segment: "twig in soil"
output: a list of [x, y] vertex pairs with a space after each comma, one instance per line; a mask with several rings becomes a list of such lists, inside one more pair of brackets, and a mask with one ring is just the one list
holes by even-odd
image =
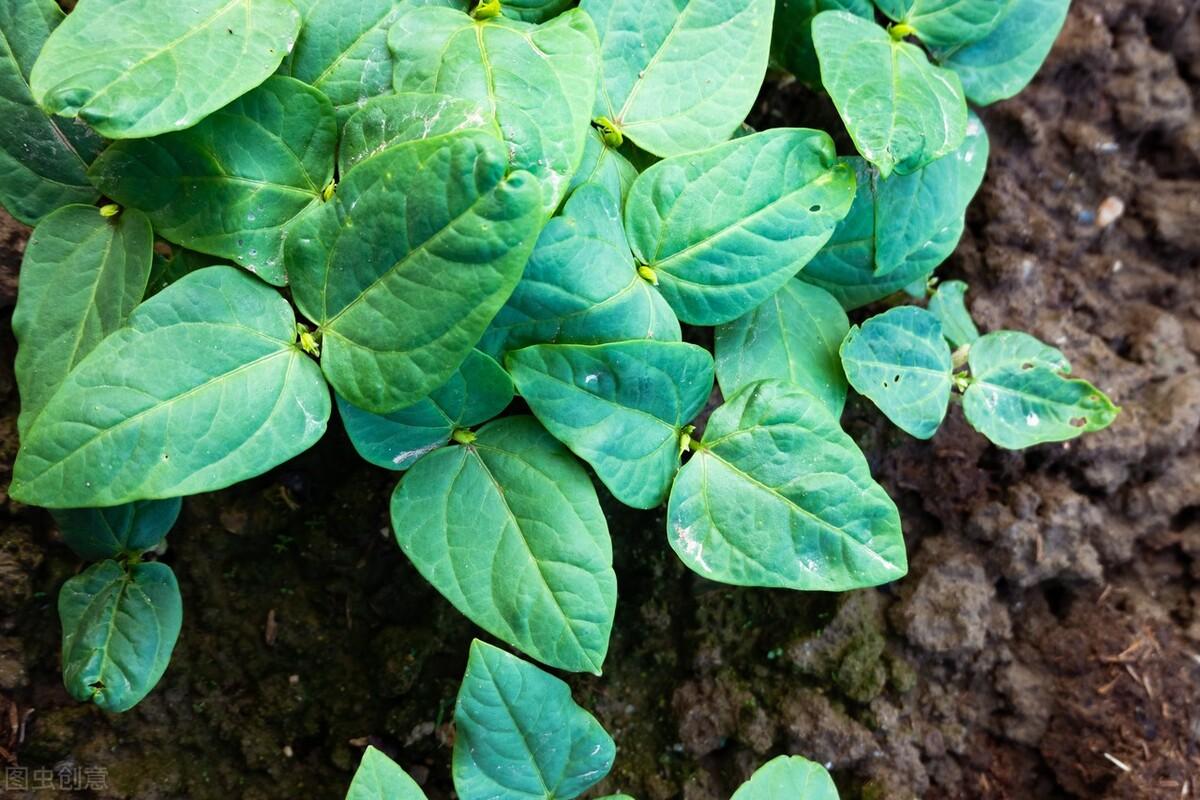
[[276, 640], [278, 628], [276, 618], [276, 611], [272, 608], [268, 613], [265, 626], [264, 637], [265, 643], [269, 646], [274, 646]]
[[1115, 664], [1126, 664], [1140, 660], [1134, 656], [1148, 643], [1144, 636], [1138, 636], [1127, 648], [1120, 653], [1114, 656], [1100, 656], [1099, 659], [1102, 663]]
[[1126, 773], [1133, 772], [1131, 767], [1107, 752], [1104, 752], [1103, 755], [1107, 760]]
[[19, 745], [24, 744], [26, 737], [26, 731], [29, 718], [34, 714], [35, 710], [34, 708], [28, 708], [21, 717], [20, 728], [17, 743]]
[[1112, 590], [1112, 584], [1106, 584], [1103, 589], [1096, 601], [1096, 605], [1103, 605], [1105, 601], [1108, 597]]

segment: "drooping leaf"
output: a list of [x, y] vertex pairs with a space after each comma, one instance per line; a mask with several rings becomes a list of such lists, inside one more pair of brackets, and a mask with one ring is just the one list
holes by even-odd
[[80, 0], [66, 20], [52, 33], [34, 67], [30, 81], [34, 98], [49, 112], [86, 121], [101, 135], [114, 139], [147, 137], [187, 128], [262, 83], [276, 70], [296, 39], [301, 16], [288, 0], [192, 0], [186, 3], [163, 3], [158, 0]]
[[553, 218], [543, 230], [513, 294], [491, 323], [478, 347], [500, 359], [507, 351], [533, 344], [551, 343], [592, 344], [632, 339], [681, 340], [679, 321], [658, 292], [637, 274], [616, 201], [602, 186], [586, 185], [570, 195], [561, 216]]
[[200, 253], [182, 247], [174, 246], [169, 257], [155, 253], [145, 294], [146, 300], [190, 273], [209, 266], [221, 265], [226, 262], [221, 258]]
[[870, 399], [893, 423], [916, 438], [927, 439], [934, 435], [946, 414], [953, 381], [950, 349], [944, 339], [941, 324], [934, 315], [921, 308], [905, 306], [891, 309], [851, 328], [840, 348], [841, 360], [849, 383], [856, 391]]
[[1105, 394], [1083, 379], [1069, 379], [1070, 365], [1061, 352], [1022, 332], [1000, 331], [985, 335], [972, 344], [968, 357], [972, 379], [963, 396], [963, 408], [968, 422], [996, 445], [1009, 449], [1019, 449], [1042, 443], [1063, 441], [1108, 427], [1120, 411]]
[[504, 0], [500, 4], [503, 13], [511, 18], [533, 23], [542, 23], [561, 13], [573, 5], [573, 0]]
[[749, 113], [763, 81], [768, 61], [774, 3], [770, 0], [691, 0], [685, 4], [668, 0], [583, 0], [580, 7], [593, 18], [600, 38], [603, 76], [593, 115], [608, 118], [627, 137], [644, 150], [665, 157], [706, 149], [727, 139]]
[[819, 399], [797, 386], [772, 379], [747, 386], [714, 411], [707, 424], [702, 445], [680, 471], [673, 486], [668, 509], [668, 540], [685, 565], [708, 579], [737, 585], [828, 591], [841, 591], [881, 584], [904, 576], [907, 565], [898, 511], [884, 490], [872, 480], [865, 458]]
[[822, 766], [798, 756], [778, 756], [762, 766], [734, 794], [730, 800], [838, 800], [838, 792], [830, 775]]
[[839, 357], [839, 347], [849, 329], [849, 321], [838, 300], [821, 288], [792, 279], [773, 296], [744, 316], [715, 330], [716, 374], [724, 396], [731, 397], [744, 387], [759, 380], [776, 379], [797, 384], [821, 400], [834, 417], [840, 417], [846, 399], [847, 385]]
[[295, 301], [304, 314], [319, 325], [323, 335], [321, 365], [328, 380], [346, 400], [365, 410], [384, 415], [414, 404], [451, 378], [516, 285], [542, 223], [541, 189], [529, 172], [508, 173], [504, 149], [497, 139], [475, 130], [395, 146], [348, 172], [332, 200], [299, 219], [286, 240], [286, 254]]
[[885, 179], [894, 171], [907, 175], [959, 147], [965, 134], [968, 110], [958, 78], [948, 70], [930, 64], [924, 52], [915, 45], [894, 39], [876, 23], [845, 12], [827, 11], [817, 15], [812, 24], [813, 39], [821, 67], [822, 80], [860, 154], [877, 166]]
[[832, 140], [822, 132], [805, 129], [776, 129], [740, 138], [699, 153], [665, 159], [642, 173], [631, 188], [625, 211], [626, 228], [636, 259], [653, 270], [658, 288], [681, 320], [698, 326], [730, 322], [760, 304], [787, 282], [824, 245], [851, 205], [855, 190], [853, 169], [837, 160]]
[[139, 563], [126, 568], [109, 559], [99, 563], [64, 583], [59, 598], [59, 614], [63, 629], [62, 646], [63, 679], [67, 689], [76, 700], [93, 702], [107, 712], [124, 712], [140, 702], [156, 685], [167, 668], [182, 623], [182, 605], [176, 578], [169, 567], [161, 563]]
[[392, 496], [391, 515], [398, 543], [420, 572], [457, 608], [479, 626], [540, 661], [560, 669], [600, 673], [608, 644], [616, 603], [616, 584], [607, 525], [591, 482], [571, 454], [530, 416], [506, 417], [482, 427], [471, 445], [442, 448], [422, 457], [407, 473]]
[[154, 548], [167, 534], [176, 522], [183, 502], [178, 497], [161, 500], [136, 501], [122, 505], [102, 508], [60, 509], [52, 513], [66, 542], [77, 555], [88, 560], [99, 560], [137, 553]]
[[948, 281], [939, 284], [934, 294], [929, 300], [928, 309], [941, 323], [944, 336], [953, 348], [957, 348], [974, 343], [980, 335], [965, 305], [965, 294], [968, 288], [967, 284], [961, 281]]
[[876, 5], [894, 21], [908, 25], [916, 36], [928, 47], [948, 47], [961, 45], [976, 41], [988, 35], [996, 26], [1012, 0], [875, 0]]
[[448, 442], [456, 429], [475, 426], [493, 418], [506, 408], [513, 398], [513, 384], [507, 373], [490, 357], [476, 350], [472, 352], [447, 382], [416, 404], [387, 415], [378, 415], [359, 409], [338, 396], [338, 407], [348, 434], [356, 450], [365, 460], [387, 469], [404, 470], [425, 454]]
[[46, 215], [62, 206], [74, 203], [90, 204], [100, 196], [87, 179], [86, 169], [104, 143], [82, 123], [57, 119], [46, 114], [35, 101], [28, 83], [33, 65], [47, 38], [65, 16], [54, 0], [1, 0], [0, 5], [0, 202], [16, 219], [33, 226]]
[[567, 684], [539, 668], [486, 643], [473, 641], [467, 668], [460, 690], [454, 714], [456, 734], [453, 756], [453, 776], [456, 793], [463, 800], [488, 800], [492, 798], [543, 800], [547, 798], [571, 800], [602, 779], [612, 767], [615, 756], [615, 743], [594, 717], [574, 702]]
[[489, 121], [484, 107], [473, 101], [436, 93], [404, 93], [379, 97], [368, 102], [346, 122], [338, 148], [339, 173], [343, 176], [358, 163], [391, 147], [413, 141], [431, 138], [464, 130], [480, 130], [495, 134], [495, 125]]
[[388, 35], [395, 62], [394, 85], [397, 92], [442, 92], [484, 104], [497, 135], [506, 142], [514, 169], [531, 171], [543, 184], [543, 203], [547, 217], [557, 208], [581, 160], [597, 84], [599, 56], [595, 29], [587, 15], [578, 10], [568, 11], [538, 27], [501, 16], [478, 21], [453, 8], [407, 8]]
[[16, 461], [10, 494], [19, 501], [49, 508], [100, 507], [144, 499], [160, 499], [216, 490], [259, 474], [307, 449], [323, 434], [330, 411], [329, 395], [317, 365], [296, 346], [296, 323], [290, 306], [277, 292], [236, 268], [220, 266], [195, 271], [137, 307], [124, 327], [106, 337], [71, 372], [29, 428]]
[[511, 352], [505, 361], [523, 398], [546, 428], [583, 460], [587, 461], [618, 500], [632, 507], [648, 509], [660, 505], [666, 498], [679, 465], [681, 433], [706, 403], [713, 386], [713, 360], [706, 350], [691, 344], [640, 340], [592, 346], [578, 345], [540, 345]]
[[380, 751], [369, 745], [364, 753], [345, 800], [426, 800], [426, 796], [419, 786], [402, 768]]
[[996, 27], [985, 38], [966, 46], [940, 53], [942, 64], [959, 76], [967, 98], [976, 105], [986, 105], [1014, 96], [1030, 82], [1045, 60], [1065, 22], [1070, 0], [1009, 0], [1006, 12]]
[[188, 129], [152, 138], [115, 142], [94, 163], [89, 174], [103, 193], [121, 203], [145, 211], [162, 237], [190, 249], [230, 259], [272, 284], [283, 285], [286, 280], [281, 248], [290, 223], [305, 210], [321, 203], [322, 190], [333, 178], [337, 130], [332, 106], [322, 94], [295, 79], [276, 75], [257, 88]]
[[623, 205], [626, 197], [638, 173], [635, 167], [617, 150], [607, 146], [598, 130], [591, 129], [586, 139], [583, 158], [578, 170], [569, 183], [567, 191], [568, 196], [585, 184], [598, 184], [604, 188]]
[[866, 19], [874, 19], [874, 7], [869, 0], [777, 0], [771, 45], [772, 61], [804, 83], [814, 87], [820, 87], [820, 69], [812, 39], [811, 24], [814, 17], [819, 13], [830, 10], [842, 10]]
[[148, 219], [132, 209], [107, 219], [94, 206], [70, 205], [47, 216], [28, 240], [20, 275], [20, 290], [11, 325], [19, 345], [14, 367], [22, 401], [18, 425], [22, 438], [70, 371], [107, 336], [119, 328], [142, 299], [150, 273], [153, 249], [153, 234]]

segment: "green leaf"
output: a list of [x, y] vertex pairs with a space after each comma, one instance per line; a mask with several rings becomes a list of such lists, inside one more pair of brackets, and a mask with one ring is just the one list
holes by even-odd
[[394, 85], [397, 92], [443, 92], [484, 104], [497, 136], [506, 142], [514, 169], [529, 171], [542, 182], [544, 211], [548, 217], [558, 206], [581, 160], [597, 83], [599, 56], [595, 30], [589, 18], [579, 10], [568, 11], [539, 27], [500, 16], [478, 21], [452, 8], [408, 8], [391, 30], [388, 40], [395, 60]]
[[594, 717], [574, 702], [567, 683], [497, 648], [477, 640], [472, 643], [467, 669], [460, 689], [454, 714], [456, 734], [453, 756], [453, 784], [461, 800], [489, 800], [493, 798], [541, 800], [571, 800], [602, 779], [611, 769], [615, 756], [615, 744]]
[[415, 781], [400, 767], [383, 753], [372, 746], [368, 746], [364, 753], [345, 800], [426, 800], [426, 796]]
[[442, 448], [422, 457], [407, 473], [392, 496], [391, 513], [398, 543], [420, 572], [457, 608], [479, 626], [544, 663], [565, 670], [599, 673], [607, 650], [616, 603], [616, 584], [607, 525], [591, 482], [570, 453], [529, 416], [504, 417], [481, 428], [471, 445]]
[[822, 766], [798, 756], [780, 756], [768, 762], [757, 770], [746, 783], [735, 792], [730, 800], [838, 800], [838, 792], [830, 775]]
[[665, 159], [641, 173], [630, 192], [625, 211], [626, 226], [636, 259], [653, 270], [661, 292], [681, 320], [698, 326], [726, 323], [748, 312], [776, 292], [822, 247], [851, 206], [855, 189], [853, 170], [837, 161], [832, 140], [822, 132], [805, 129], [777, 129], [739, 138], [700, 153]]
[[792, 279], [773, 296], [744, 316], [715, 330], [716, 372], [723, 396], [731, 397], [744, 387], [759, 380], [777, 379], [794, 383], [808, 391], [821, 401], [834, 417], [840, 417], [846, 399], [847, 385], [839, 357], [839, 347], [849, 329], [847, 316], [836, 299], [823, 289]]
[[64, 683], [72, 697], [83, 702], [91, 701], [107, 712], [124, 712], [135, 706], [154, 688], [167, 668], [182, 623], [182, 605], [176, 578], [169, 567], [161, 563], [141, 563], [130, 566], [127, 571], [115, 561], [108, 560], [97, 564], [63, 584], [59, 599], [59, 614], [63, 629], [62, 656]]
[[11, 325], [19, 346], [14, 366], [22, 401], [18, 425], [22, 438], [70, 371], [108, 335], [122, 326], [145, 292], [152, 262], [153, 236], [149, 220], [134, 210], [107, 219], [93, 206], [74, 205], [59, 209], [45, 218], [28, 240], [20, 272], [21, 283]]
[[415, 404], [387, 415], [377, 415], [357, 408], [338, 396], [338, 407], [350, 439], [358, 453], [368, 462], [391, 470], [405, 470], [424, 454], [448, 442], [456, 429], [465, 429], [492, 419], [505, 409], [513, 399], [513, 384], [507, 373], [490, 357], [475, 349], [446, 383]]
[[885, 583], [900, 578], [908, 571], [898, 511], [884, 490], [872, 480], [865, 458], [820, 400], [798, 386], [771, 380], [748, 385], [715, 411], [708, 421], [703, 443], [677, 475], [668, 506], [668, 540], [686, 566], [709, 579], [737, 585], [840, 592]]
[[1108, 427], [1120, 411], [1103, 393], [1086, 381], [1068, 378], [1070, 364], [1061, 352], [1024, 333], [1001, 331], [985, 335], [972, 344], [968, 358], [972, 379], [964, 394], [963, 405], [967, 420], [993, 443], [1006, 449], [1019, 449], [1042, 443], [1064, 441]]
[[874, 20], [874, 8], [870, 0], [776, 0], [776, 6], [771, 46], [772, 61], [804, 83], [815, 88], [820, 88], [820, 69], [813, 43], [811, 28], [812, 20], [818, 13], [831, 10], [841, 10], [869, 20]]
[[501, 5], [502, 13], [511, 18], [532, 23], [542, 23], [556, 16], [566, 10], [573, 4], [573, 0], [502, 0]]
[[146, 290], [145, 299], [153, 296], [190, 273], [209, 266], [224, 264], [223, 259], [174, 246], [170, 258], [155, 253]]
[[527, 172], [508, 173], [504, 147], [495, 138], [475, 130], [413, 142], [388, 150], [348, 172], [333, 199], [301, 218], [287, 237], [286, 251], [295, 302], [304, 314], [319, 325], [323, 336], [321, 365], [328, 380], [342, 397], [362, 409], [385, 415], [415, 403], [448, 380], [470, 352], [517, 283], [543, 221], [539, 181]]
[[856, 391], [870, 399], [893, 423], [916, 438], [927, 439], [934, 435], [946, 415], [952, 383], [951, 351], [943, 337], [942, 326], [934, 315], [921, 308], [905, 306], [891, 309], [851, 328], [840, 348], [841, 359], [847, 378]]
[[115, 139], [147, 137], [187, 128], [264, 82], [276, 69], [291, 48], [299, 29], [300, 15], [288, 0], [195, 0], [185, 3], [163, 3], [159, 0], [81, 0], [64, 22], [52, 33], [34, 67], [30, 81], [34, 98], [49, 112], [86, 121], [102, 136]]
[[1016, 95], [1030, 82], [1046, 58], [1065, 22], [1070, 0], [1010, 0], [1007, 11], [998, 24], [985, 38], [966, 46], [939, 54], [943, 64], [960, 77], [967, 99], [978, 105], [987, 105]]
[[550, 432], [595, 469], [597, 475], [619, 501], [635, 508], [652, 509], [665, 501], [679, 464], [683, 429], [703, 408], [713, 387], [713, 361], [706, 350], [691, 344], [640, 340], [598, 345], [542, 345], [511, 352], [505, 362], [524, 400]]
[[578, 170], [569, 183], [567, 191], [568, 197], [582, 186], [589, 184], [597, 184], [603, 187], [615, 198], [619, 200], [622, 208], [629, 191], [638, 175], [636, 168], [618, 151], [604, 144], [602, 135], [593, 127], [586, 138], [583, 159]]
[[875, 0], [876, 5], [893, 20], [908, 25], [916, 36], [928, 47], [942, 47], [962, 45], [979, 40], [988, 35], [996, 26], [1012, 0]]
[[290, 305], [275, 291], [234, 267], [212, 267], [192, 273], [140, 305], [122, 328], [105, 338], [75, 367], [28, 430], [17, 458], [10, 494], [21, 502], [51, 508], [102, 507], [142, 499], [160, 499], [216, 490], [257, 475], [306, 450], [323, 434], [330, 411], [329, 396], [317, 366], [295, 345], [296, 325]]
[[939, 284], [934, 294], [929, 300], [928, 309], [941, 323], [944, 336], [953, 348], [957, 348], [974, 343], [980, 335], [965, 305], [965, 294], [968, 288], [967, 284], [961, 281], [949, 281]]
[[444, 135], [464, 130], [479, 130], [494, 134], [494, 125], [488, 120], [485, 108], [473, 101], [436, 93], [402, 93], [371, 99], [345, 123], [338, 149], [339, 173], [344, 176], [353, 167], [370, 157], [400, 144]]
[[287, 282], [281, 253], [289, 223], [308, 208], [320, 205], [322, 190], [333, 178], [337, 130], [332, 106], [321, 93], [292, 78], [277, 76], [187, 130], [147, 139], [115, 142], [96, 160], [89, 173], [99, 189], [117, 202], [145, 211], [162, 237], [188, 248], [232, 260], [276, 286]]
[[44, 43], [65, 16], [53, 0], [4, 0], [0, 5], [0, 203], [18, 220], [32, 226], [58, 207], [73, 203], [91, 204], [100, 196], [87, 179], [86, 169], [103, 145], [102, 140], [81, 123], [53, 119], [35, 103], [28, 81], [34, 63]]
[[893, 39], [882, 27], [847, 12], [829, 11], [817, 15], [812, 24], [813, 39], [820, 63], [823, 82], [860, 154], [876, 165], [885, 179], [895, 171], [908, 174], [958, 148], [966, 132], [967, 109], [961, 86], [956, 76], [948, 70], [930, 64], [924, 52], [917, 46]]
[[601, 186], [587, 184], [570, 195], [561, 216], [553, 218], [543, 230], [513, 294], [493, 320], [478, 347], [500, 359], [507, 351], [533, 344], [552, 343], [591, 344], [642, 338], [676, 342], [682, 338], [679, 322], [660, 294], [637, 274], [622, 223], [617, 201]]
[[593, 115], [610, 119], [624, 135], [643, 149], [663, 158], [705, 149], [728, 139], [749, 113], [764, 79], [769, 51], [774, 0], [693, 0], [683, 3], [666, 0], [583, 0], [580, 7], [594, 19], [601, 43], [603, 78]]
[[104, 508], [61, 509], [52, 512], [66, 542], [78, 556], [88, 560], [98, 560], [139, 553], [156, 547], [175, 524], [181, 509], [182, 501], [179, 497], [169, 499], [140, 501]]

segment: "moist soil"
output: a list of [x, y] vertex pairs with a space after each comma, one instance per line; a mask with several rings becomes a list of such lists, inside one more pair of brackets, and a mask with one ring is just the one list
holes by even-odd
[[[981, 112], [993, 142], [989, 175], [968, 216], [968, 232], [940, 276], [968, 280], [970, 308], [983, 330], [1021, 329], [1054, 344], [1124, 408], [1111, 429], [1077, 441], [1014, 453], [998, 451], [967, 427], [957, 406], [931, 442], [908, 439], [862, 402], [851, 402], [843, 421], [902, 510], [912, 567], [906, 579], [881, 589], [834, 595], [743, 589], [705, 582], [682, 567], [665, 543], [661, 513], [632, 513], [606, 498], [622, 595], [604, 677], [568, 676], [578, 702], [594, 711], [619, 744], [617, 766], [591, 796], [621, 790], [644, 800], [724, 799], [753, 769], [777, 753], [805, 754], [830, 766], [845, 799], [923, 798], [1190, 798], [1200, 793], [1200, 435], [1200, 118], [1200, 18], [1193, 2], [1077, 0], [1055, 49], [1035, 83], [1017, 98]], [[449, 798], [453, 702], [474, 629], [421, 579], [391, 540], [386, 504], [396, 478], [360, 463], [337, 424], [316, 449], [257, 480], [220, 493], [189, 498], [163, 558], [178, 572], [185, 604], [185, 625], [170, 668], [159, 687], [136, 709], [118, 717], [72, 701], [61, 686], [56, 594], [80, 566], [44, 512], [0, 498], [0, 762], [63, 774], [89, 769], [107, 785], [79, 797], [208, 800], [342, 797], [363, 748], [370, 742], [400, 760], [435, 799]], [[768, 83], [754, 123], [832, 125], [828, 104], [795, 84]], [[17, 445], [12, 335], [6, 325], [0, 346], [0, 472], [9, 473]], [[26, 231], [5, 218], [0, 234], [0, 309], [10, 318]], [[9, 789], [6, 798], [61, 796]]]

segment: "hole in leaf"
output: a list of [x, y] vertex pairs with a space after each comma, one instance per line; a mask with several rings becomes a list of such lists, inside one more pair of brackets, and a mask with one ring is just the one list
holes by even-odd
[[1080, 428], [1084, 427], [1087, 423], [1086, 419], [1082, 417], [1075, 417], [1070, 420], [1069, 423], [1072, 427]]
[[813, 213], [820, 212], [822, 207], [820, 204], [815, 204], [810, 207], [809, 211]]
[[893, 383], [897, 383], [901, 380], [901, 376], [900, 374], [896, 374], [893, 379]]
[[98, 680], [89, 685], [89, 688], [100, 690], [106, 688], [103, 681]]
[[1021, 366], [1021, 370], [1028, 370], [1033, 368], [1034, 364], [1031, 362], [1024, 362]]

